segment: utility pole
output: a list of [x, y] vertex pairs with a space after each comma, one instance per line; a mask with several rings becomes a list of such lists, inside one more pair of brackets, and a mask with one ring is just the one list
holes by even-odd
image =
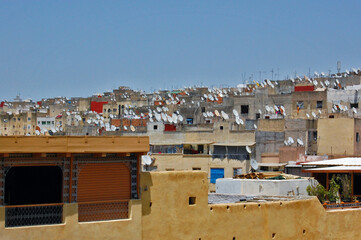
[[273, 77], [274, 72], [273, 67], [271, 71], [270, 71], [272, 74], [272, 80], [274, 80]]

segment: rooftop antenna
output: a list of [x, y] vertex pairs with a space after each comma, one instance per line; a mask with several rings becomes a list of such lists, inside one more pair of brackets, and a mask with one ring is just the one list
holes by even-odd
[[339, 74], [341, 70], [341, 61], [337, 61], [337, 70]]

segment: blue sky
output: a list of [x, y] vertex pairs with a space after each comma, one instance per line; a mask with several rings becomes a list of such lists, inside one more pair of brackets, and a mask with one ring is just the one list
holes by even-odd
[[148, 91], [152, 89], [167, 89], [192, 85], [223, 86], [234, 86], [252, 78], [259, 80], [261, 70], [263, 78], [272, 78], [271, 70], [279, 74], [278, 80], [289, 76], [308, 74], [309, 68], [312, 72], [336, 72], [336, 61], [342, 61], [342, 70], [361, 67], [361, 32], [359, 28], [361, 21], [361, 3], [357, 1], [294, 1], [290, 0], [264, 1], [171, 1], [54, 1], [34, 1], [0, 0], [0, 73], [1, 91], [0, 100], [14, 98], [18, 92], [22, 98], [40, 99], [44, 97], [61, 96], [73, 97], [78, 96], [85, 96], [123, 86], [127, 86]]

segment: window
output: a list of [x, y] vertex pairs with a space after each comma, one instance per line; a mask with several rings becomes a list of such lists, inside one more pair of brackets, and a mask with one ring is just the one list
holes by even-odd
[[54, 125], [54, 121], [52, 121], [52, 125]]
[[249, 110], [249, 105], [241, 105], [241, 114], [248, 114]]
[[16, 118], [13, 118], [14, 121], [16, 121]]
[[195, 205], [196, 203], [196, 197], [189, 197], [189, 205]]
[[111, 111], [111, 109], [108, 109], [108, 113], [112, 112]]
[[159, 129], [158, 128], [158, 125], [154, 125], [153, 128], [155, 130]]
[[242, 172], [242, 168], [233, 168], [233, 177], [235, 177], [237, 175], [241, 175], [243, 171]]
[[113, 113], [116, 113], [117, 111], [117, 109], [115, 107], [113, 110]]
[[313, 140], [316, 141], [317, 141], [317, 131], [313, 131]]
[[192, 170], [195, 171], [201, 171], [201, 168], [195, 167], [193, 167]]
[[323, 101], [317, 101], [316, 107], [319, 109], [322, 109]]
[[359, 132], [356, 132], [356, 142], [359, 142], [360, 140]]
[[256, 113], [256, 119], [260, 119], [261, 116], [260, 113]]
[[46, 121], [42, 121], [41, 124], [42, 125], [46, 125]]
[[219, 178], [224, 178], [224, 169], [222, 168], [211, 168], [210, 179], [210, 183], [216, 183], [216, 180]]
[[47, 121], [46, 124], [49, 125], [50, 125], [50, 121]]
[[166, 171], [174, 171], [174, 168], [166, 168]]
[[220, 126], [220, 130], [223, 130], [223, 126]]
[[329, 118], [334, 118], [334, 115], [329, 115]]
[[31, 121], [31, 119], [32, 118], [28, 117], [28, 121]]
[[38, 121], [38, 125], [40, 125], [40, 121]]
[[193, 118], [187, 118], [186, 121], [188, 125], [192, 125], [193, 123]]
[[350, 107], [352, 108], [356, 108], [357, 110], [358, 106], [358, 103], [350, 103]]
[[205, 113], [205, 107], [203, 107], [201, 109], [203, 114], [204, 111]]
[[297, 108], [300, 109], [304, 109], [304, 102], [302, 101], [298, 101], [297, 104]]

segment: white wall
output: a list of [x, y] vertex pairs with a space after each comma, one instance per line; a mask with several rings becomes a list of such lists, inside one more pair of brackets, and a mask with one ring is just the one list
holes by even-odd
[[299, 195], [308, 195], [306, 190], [307, 186], [313, 184], [314, 180], [312, 179], [300, 179], [278, 180], [250, 179], [235, 179], [226, 178], [222, 179], [216, 179], [216, 193], [225, 194], [255, 195], [272, 196], [276, 196]]

